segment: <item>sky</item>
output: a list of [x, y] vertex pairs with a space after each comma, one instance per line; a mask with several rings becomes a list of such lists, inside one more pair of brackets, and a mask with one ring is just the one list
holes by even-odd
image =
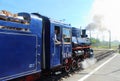
[[88, 19], [90, 12], [90, 10], [92, 6], [93, 2], [93, 0], [0, 0], [0, 10], [3, 10], [4, 9], [14, 13], [23, 12], [28, 12], [32, 13], [33, 12], [37, 12], [41, 14], [57, 20], [64, 20], [64, 22], [72, 25], [73, 26], [81, 27], [79, 26], [85, 27], [85, 26], [89, 21], [89, 17]]
[[[41, 14], [49, 17], [54, 19], [64, 21], [66, 23], [70, 24], [75, 27], [80, 27], [85, 28], [89, 23], [93, 22], [93, 19], [94, 15], [102, 15], [103, 17], [102, 22], [107, 30], [111, 31], [112, 40], [120, 40], [119, 31], [120, 23], [119, 25], [120, 17], [120, 0], [33, 0], [0, 0], [0, 10], [7, 10], [13, 13], [25, 12], [34, 13], [32, 12], [37, 12]], [[108, 32], [103, 33], [105, 34], [104, 36], [107, 40], [109, 37]], [[95, 35], [97, 36], [96, 32]], [[102, 35], [101, 33], [101, 35], [100, 38]]]

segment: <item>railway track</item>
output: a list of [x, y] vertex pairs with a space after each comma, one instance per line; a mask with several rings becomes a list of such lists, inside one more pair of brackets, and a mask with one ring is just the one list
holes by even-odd
[[[66, 79], [70, 77], [75, 74], [75, 73], [80, 71], [81, 70], [83, 69], [79, 69], [75, 71], [71, 71], [70, 73], [66, 73], [62, 72], [59, 74], [54, 74], [49, 76], [45, 76], [41, 77], [42, 78], [36, 81], [64, 81], [64, 79]], [[97, 62], [112, 54], [116, 52], [116, 50], [95, 50], [95, 57], [97, 61]]]
[[95, 52], [95, 57], [97, 61], [99, 61], [104, 58], [118, 51], [116, 50], [94, 50]]

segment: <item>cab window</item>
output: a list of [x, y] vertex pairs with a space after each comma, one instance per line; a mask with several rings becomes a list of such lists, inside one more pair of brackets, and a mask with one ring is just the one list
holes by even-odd
[[71, 42], [71, 30], [67, 28], [63, 28], [63, 40], [64, 44], [70, 44]]

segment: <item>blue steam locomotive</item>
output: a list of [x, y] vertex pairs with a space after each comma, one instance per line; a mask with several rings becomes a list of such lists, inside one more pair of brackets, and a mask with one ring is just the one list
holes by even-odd
[[51, 72], [62, 69], [68, 73], [71, 69], [74, 70], [81, 67], [81, 61], [82, 61], [87, 58], [91, 58], [93, 54], [93, 51], [90, 46], [91, 46], [90, 42], [86, 34], [84, 29], [81, 36], [81, 30], [80, 29], [72, 27], [70, 25], [55, 21], [49, 18], [44, 16], [37, 13], [30, 13], [32, 14], [26, 13], [17, 13], [18, 17], [16, 18], [8, 16], [2, 15], [0, 15], [0, 81], [12, 80], [15, 79], [19, 81], [33, 81], [40, 77], [41, 73]]

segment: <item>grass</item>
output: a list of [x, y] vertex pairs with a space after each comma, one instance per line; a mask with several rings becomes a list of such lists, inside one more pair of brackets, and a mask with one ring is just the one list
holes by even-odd
[[[101, 45], [97, 46], [92, 46], [93, 49], [109, 49], [109, 46], [106, 46]], [[118, 49], [118, 46], [111, 46], [111, 49], [115, 49], [114, 50]]]

